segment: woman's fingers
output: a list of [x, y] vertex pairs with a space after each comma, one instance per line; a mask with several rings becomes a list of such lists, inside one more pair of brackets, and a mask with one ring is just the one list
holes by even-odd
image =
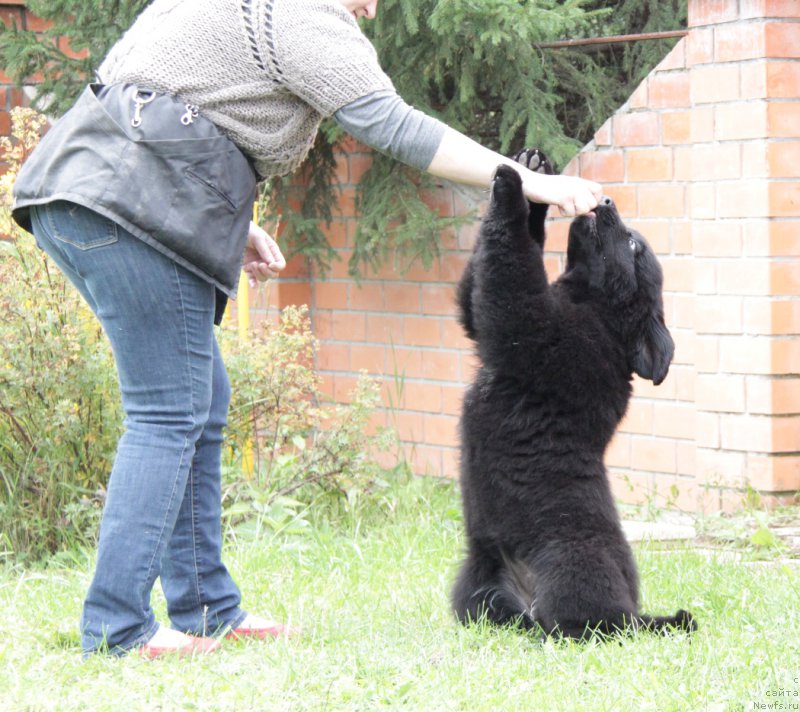
[[280, 271], [285, 268], [286, 262], [278, 245], [269, 234], [256, 224], [251, 222], [243, 262], [243, 269], [247, 275], [250, 286], [255, 287], [258, 282], [277, 277]]

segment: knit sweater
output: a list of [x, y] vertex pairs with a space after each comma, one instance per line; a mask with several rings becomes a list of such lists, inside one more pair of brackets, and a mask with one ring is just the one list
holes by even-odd
[[122, 82], [169, 93], [195, 106], [250, 158], [261, 178], [293, 172], [310, 150], [321, 120], [353, 101], [376, 91], [394, 91], [392, 82], [380, 68], [374, 48], [361, 32], [355, 19], [338, 0], [154, 0], [112, 49], [98, 70], [99, 81], [107, 84]]

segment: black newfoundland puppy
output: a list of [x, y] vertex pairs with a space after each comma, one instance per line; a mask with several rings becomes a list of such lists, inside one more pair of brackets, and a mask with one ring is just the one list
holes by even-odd
[[[606, 197], [591, 214], [576, 218], [570, 226], [566, 272], [550, 286], [543, 266], [544, 224], [547, 206], [527, 203], [516, 170], [502, 165], [495, 174], [490, 203], [475, 250], [458, 287], [460, 320], [468, 336], [476, 342], [481, 366], [465, 397], [461, 425], [461, 479], [468, 548], [451, 598], [457, 617], [465, 623], [485, 618], [494, 623], [541, 629], [544, 634], [577, 639], [639, 629], [660, 630], [671, 627], [691, 631], [696, 627], [690, 614], [681, 610], [669, 617], [653, 617], [639, 613], [637, 571], [614, 504], [603, 460], [604, 452], [627, 408], [633, 372], [659, 385], [666, 376], [675, 347], [663, 319], [662, 272], [654, 254], [644, 238], [624, 225], [612, 201]], [[553, 173], [541, 151], [525, 150], [516, 159], [540, 172]]]

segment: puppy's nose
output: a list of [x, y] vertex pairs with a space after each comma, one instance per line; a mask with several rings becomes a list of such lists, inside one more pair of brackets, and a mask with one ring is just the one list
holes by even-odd
[[599, 205], [609, 207], [614, 207], [614, 203], [612, 199], [610, 197], [606, 196], [602, 196], [599, 201]]

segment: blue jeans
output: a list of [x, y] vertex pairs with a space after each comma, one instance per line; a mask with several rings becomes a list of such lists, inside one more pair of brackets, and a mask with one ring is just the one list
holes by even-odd
[[196, 635], [211, 635], [228, 626], [236, 627], [244, 618], [239, 591], [221, 560], [221, 449], [230, 396], [230, 385], [214, 334], [215, 288], [99, 214], [75, 204], [58, 201], [31, 210], [36, 240], [78, 289], [100, 321], [112, 347], [117, 368], [125, 421], [109, 482], [100, 531], [95, 574], [84, 604], [80, 630], [84, 654], [103, 649], [119, 655], [148, 641], [158, 629], [149, 599], [156, 578], [160, 576], [173, 628]]

